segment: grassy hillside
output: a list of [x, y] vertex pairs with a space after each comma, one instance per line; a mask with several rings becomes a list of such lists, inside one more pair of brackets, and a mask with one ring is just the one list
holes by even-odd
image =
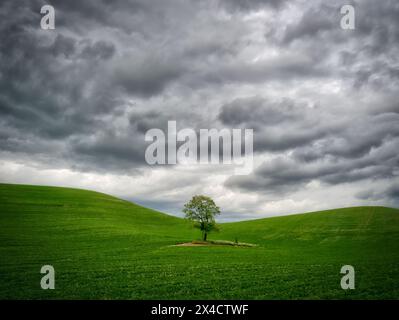
[[[399, 210], [380, 207], [359, 207], [233, 223], [222, 224], [220, 233], [211, 234], [211, 239], [218, 239], [254, 243], [259, 246], [250, 248], [221, 246], [203, 247], [175, 247], [176, 243], [197, 239], [201, 236], [188, 222], [100, 193], [74, 189], [0, 184], [0, 299], [21, 298], [45, 299], [50, 298], [113, 299], [241, 299], [378, 298], [399, 299]], [[56, 290], [40, 290], [40, 267], [46, 264], [53, 265], [56, 271]], [[340, 288], [340, 267], [346, 264], [354, 266], [356, 273], [356, 290], [345, 291]]]

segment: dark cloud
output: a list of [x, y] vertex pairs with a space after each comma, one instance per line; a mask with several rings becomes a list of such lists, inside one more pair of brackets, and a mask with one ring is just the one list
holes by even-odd
[[115, 133], [102, 133], [99, 135], [94, 137], [94, 139], [82, 139], [77, 141], [71, 145], [71, 150], [77, 163], [75, 167], [80, 167], [81, 170], [87, 171], [91, 171], [94, 164], [97, 172], [109, 172], [128, 173], [137, 169], [144, 163], [144, 159], [145, 145], [144, 140], [138, 139], [133, 140], [130, 136], [126, 135], [122, 136], [115, 135]]
[[338, 125], [334, 127], [329, 123], [322, 123], [320, 116], [321, 110], [309, 104], [305, 103], [296, 102], [289, 98], [285, 98], [275, 101], [259, 97], [251, 97], [247, 98], [239, 98], [223, 106], [219, 115], [219, 119], [224, 125], [235, 127], [251, 128], [255, 130], [255, 152], [272, 151], [278, 151], [296, 148], [309, 144], [313, 141], [321, 139], [327, 135], [340, 129]]
[[387, 197], [391, 198], [392, 199], [398, 204], [399, 204], [399, 182], [395, 183], [397, 184], [394, 184], [387, 188], [386, 193]]
[[85, 41], [83, 42], [88, 42], [86, 46], [82, 49], [81, 56], [82, 58], [91, 59], [95, 58], [108, 59], [112, 57], [115, 52], [115, 48], [113, 44], [105, 41], [97, 41], [93, 44], [90, 43], [90, 41]]
[[399, 6], [395, 0], [380, 2], [369, 0], [348, 2], [356, 8], [356, 30], [347, 32], [340, 28], [340, 7], [346, 1], [316, 2], [266, 0], [170, 1], [157, 0], [77, 1], [50, 0], [56, 9], [56, 30], [40, 30], [40, 8], [46, 1], [5, 1], [0, 3], [0, 153], [3, 158], [26, 163], [33, 161], [49, 168], [71, 168], [76, 171], [127, 174], [135, 175], [149, 169], [144, 160], [145, 143], [143, 134], [152, 127], [166, 130], [168, 120], [177, 120], [178, 129], [189, 127], [197, 131], [202, 128], [253, 128], [255, 133], [255, 155], [260, 165], [251, 176], [229, 178], [224, 186], [230, 190], [255, 192], [259, 195], [270, 193], [281, 196], [296, 192], [312, 181], [318, 182], [324, 187], [368, 181], [384, 186], [383, 191], [371, 188], [357, 194], [358, 199], [397, 199], [397, 188], [392, 183], [398, 176], [399, 122], [398, 68], [399, 42]]
[[70, 37], [63, 36], [62, 34], [58, 34], [51, 48], [52, 51], [55, 56], [63, 55], [67, 58], [68, 58], [75, 53], [76, 48], [75, 47], [76, 40]]
[[235, 100], [230, 103], [223, 106], [219, 115], [219, 119], [224, 124], [234, 126], [245, 125], [257, 128], [265, 125], [274, 126], [282, 124], [284, 122], [294, 121], [303, 118], [297, 107], [295, 109], [295, 102], [289, 99], [285, 99], [275, 102], [264, 99], [260, 97], [253, 97], [251, 98], [240, 98]]
[[377, 190], [371, 189], [366, 189], [359, 192], [355, 195], [357, 199], [369, 201], [383, 201], [388, 204], [394, 206], [399, 206], [399, 180], [397, 179], [393, 182], [387, 182], [388, 186], [382, 190], [378, 189]]
[[285, 193], [302, 188], [305, 184], [316, 181], [332, 185], [347, 183], [351, 183], [356, 181], [370, 179], [374, 180], [383, 179], [394, 179], [397, 175], [397, 171], [399, 167], [399, 157], [395, 150], [399, 145], [399, 138], [383, 145], [364, 156], [350, 161], [340, 158], [334, 158], [326, 156], [323, 160], [307, 162], [298, 161], [290, 157], [283, 158], [281, 157], [264, 163], [251, 175], [243, 177], [233, 177], [226, 181], [229, 187], [238, 188], [251, 191], [257, 191], [267, 193]]
[[[144, 135], [131, 132], [129, 128], [124, 132], [116, 134], [118, 127], [115, 122], [125, 114], [123, 110], [131, 108], [130, 100], [135, 97], [146, 97], [162, 93], [168, 83], [179, 77], [180, 66], [169, 61], [163, 61], [162, 55], [157, 56], [141, 52], [131, 53], [123, 52], [123, 58], [113, 59], [117, 53], [117, 47], [107, 31], [105, 37], [93, 37], [89, 32], [95, 32], [101, 19], [106, 17], [103, 27], [112, 21], [118, 25], [112, 16], [114, 12], [108, 4], [88, 1], [81, 5], [78, 1], [52, 3], [56, 9], [56, 31], [44, 31], [39, 28], [41, 0], [23, 3], [6, 1], [2, 3], [0, 30], [1, 39], [0, 68], [0, 109], [2, 130], [1, 149], [23, 154], [32, 153], [31, 141], [38, 145], [44, 145], [53, 141], [58, 141], [64, 144], [64, 151], [48, 149], [49, 154], [54, 151], [54, 159], [67, 153], [73, 167], [88, 167], [92, 171], [105, 167], [114, 170], [133, 168], [144, 164]], [[122, 11], [131, 5], [136, 7], [132, 2], [126, 5], [121, 2], [114, 3], [116, 11]], [[156, 8], [137, 2], [137, 7], [154, 12]], [[75, 32], [74, 27], [79, 24], [84, 27]], [[134, 43], [126, 48], [134, 47]]]
[[395, 150], [399, 147], [399, 118], [396, 113], [386, 112], [370, 115], [361, 114], [356, 118], [330, 115], [326, 117], [321, 108], [311, 108], [305, 104], [296, 104], [292, 101], [286, 100], [274, 102], [257, 97], [253, 98], [239, 99], [223, 107], [219, 117], [221, 121], [228, 125], [243, 125], [255, 128], [255, 151], [273, 151], [290, 150], [288, 155], [264, 163], [251, 175], [243, 177], [232, 177], [225, 182], [228, 187], [251, 191], [275, 194], [283, 194], [297, 190], [312, 181], [317, 181], [331, 185], [346, 183], [369, 179], [394, 179], [397, 175], [399, 164], [399, 158]]
[[295, 150], [293, 156], [299, 160], [307, 160], [324, 158], [331, 156], [339, 158], [357, 158], [366, 155], [386, 142], [392, 140], [398, 140], [399, 134], [399, 117], [395, 114], [385, 113], [371, 117], [361, 117], [355, 122], [347, 123], [346, 121], [335, 134], [327, 137], [316, 143], [309, 145], [305, 148]]
[[230, 11], [244, 11], [244, 12], [257, 10], [261, 9], [266, 8], [278, 9], [284, 6], [286, 2], [285, 0], [246, 0], [242, 1], [238, 0], [219, 0], [220, 5], [224, 7]]
[[[374, 1], [338, 1], [326, 3], [318, 2], [309, 4], [301, 13], [298, 18], [283, 26], [274, 24], [265, 34], [266, 38], [271, 39], [283, 47], [288, 47], [295, 52], [306, 54], [319, 64], [319, 68], [326, 68], [331, 67], [331, 59], [336, 59], [335, 55], [341, 53], [342, 65], [335, 65], [335, 71], [340, 77], [348, 80], [357, 89], [363, 86], [370, 86], [380, 89], [389, 86], [398, 85], [398, 70], [393, 57], [398, 54], [399, 24], [399, 9], [395, 1], [386, 1], [383, 5]], [[340, 27], [340, 20], [342, 16], [339, 9], [346, 4], [354, 5], [355, 11], [355, 30], [343, 31]]]
[[286, 29], [282, 38], [283, 43], [288, 44], [296, 40], [312, 40], [322, 36], [326, 31], [337, 30], [339, 27], [339, 20], [341, 17], [339, 13], [339, 6], [330, 4], [328, 5], [322, 4], [321, 6], [315, 7], [311, 7], [306, 11], [303, 14], [298, 22], [287, 25]]
[[243, 62], [227, 64], [222, 64], [211, 70], [201, 77], [204, 82], [220, 84], [227, 83], [244, 83], [259, 84], [267, 82], [280, 81], [294, 82], [304, 79], [313, 78], [317, 79], [329, 77], [330, 71], [308, 57], [295, 54], [289, 54], [286, 56], [283, 55], [269, 60], [252, 63], [247, 63]]
[[116, 85], [120, 86], [129, 93], [146, 97], [158, 94], [164, 89], [166, 85], [179, 77], [183, 70], [181, 66], [174, 61], [163, 61], [163, 56], [155, 57], [148, 56], [142, 59], [135, 59], [129, 58], [120, 60], [115, 67], [114, 72], [114, 80]]

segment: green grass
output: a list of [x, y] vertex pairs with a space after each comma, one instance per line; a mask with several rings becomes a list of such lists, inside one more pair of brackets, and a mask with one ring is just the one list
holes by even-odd
[[[180, 247], [172, 245], [200, 239], [200, 233], [187, 221], [160, 213], [104, 194], [76, 189], [0, 184], [0, 299], [363, 299], [399, 299], [399, 210], [381, 207], [358, 207], [233, 223], [221, 224], [221, 231], [210, 235], [210, 240], [238, 241], [258, 245], [253, 247], [219, 245], [190, 247]], [[56, 290], [42, 290], [40, 286], [40, 267], [46, 264], [54, 265], [56, 273]], [[346, 264], [354, 266], [356, 273], [356, 289], [345, 291], [340, 288], [340, 267]]]

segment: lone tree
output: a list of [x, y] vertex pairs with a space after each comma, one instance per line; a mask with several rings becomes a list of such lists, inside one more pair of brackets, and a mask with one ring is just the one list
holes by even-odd
[[186, 204], [184, 206], [183, 212], [185, 213], [185, 217], [190, 220], [195, 222], [194, 226], [202, 231], [202, 240], [206, 242], [208, 233], [215, 230], [218, 230], [215, 220], [216, 215], [220, 214], [220, 209], [211, 198], [206, 196], [200, 195], [196, 195]]

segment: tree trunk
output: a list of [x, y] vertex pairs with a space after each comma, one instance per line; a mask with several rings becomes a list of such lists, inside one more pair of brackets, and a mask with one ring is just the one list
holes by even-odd
[[207, 241], [207, 232], [204, 232], [203, 239], [203, 241]]

